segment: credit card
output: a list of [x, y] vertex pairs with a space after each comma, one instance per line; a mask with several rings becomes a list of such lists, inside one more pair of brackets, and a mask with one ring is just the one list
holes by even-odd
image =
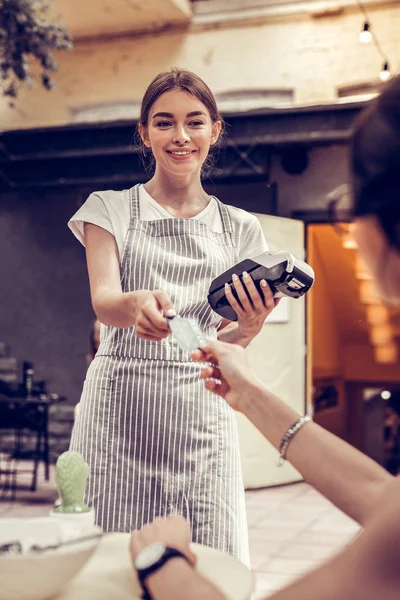
[[205, 343], [205, 339], [200, 328], [196, 322], [188, 319], [177, 316], [175, 317], [167, 317], [168, 323], [171, 331], [181, 349], [191, 352], [198, 349], [201, 344]]

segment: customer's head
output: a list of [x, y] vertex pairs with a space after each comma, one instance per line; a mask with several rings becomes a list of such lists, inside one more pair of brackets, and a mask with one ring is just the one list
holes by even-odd
[[360, 254], [369, 266], [383, 297], [391, 303], [400, 304], [400, 75], [386, 85], [383, 92], [361, 116], [356, 123], [352, 144], [351, 154], [353, 177], [355, 225], [355, 235]]

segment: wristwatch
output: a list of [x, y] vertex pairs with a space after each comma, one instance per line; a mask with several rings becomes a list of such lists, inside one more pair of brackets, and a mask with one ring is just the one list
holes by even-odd
[[158, 541], [150, 544], [141, 550], [136, 557], [135, 562], [135, 567], [137, 571], [138, 577], [144, 592], [142, 596], [143, 600], [151, 600], [151, 597], [145, 583], [146, 578], [151, 574], [155, 572], [165, 564], [170, 558], [179, 557], [184, 558], [190, 565], [189, 560], [185, 554], [174, 548], [168, 547], [164, 542]]

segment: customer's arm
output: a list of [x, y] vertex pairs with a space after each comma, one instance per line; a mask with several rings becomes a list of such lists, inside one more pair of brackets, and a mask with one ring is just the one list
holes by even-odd
[[216, 587], [195, 571], [196, 558], [190, 549], [190, 532], [188, 523], [183, 517], [177, 515], [167, 518], [156, 518], [152, 523], [145, 525], [142, 529], [132, 532], [130, 548], [133, 563], [141, 551], [154, 542], [160, 541], [165, 543], [168, 547], [177, 549], [187, 558], [175, 557], [169, 560], [156, 571], [146, 578], [145, 583], [153, 600], [224, 600], [224, 596]]
[[330, 561], [296, 581], [288, 587], [281, 591], [269, 596], [268, 600], [397, 600], [400, 596], [400, 478], [393, 478], [387, 488], [387, 492], [380, 505], [376, 510], [374, 516], [368, 523], [366, 528], [356, 540]]
[[[398, 600], [400, 593], [399, 561], [400, 551], [400, 537], [396, 538], [386, 529], [394, 544], [382, 544], [384, 536], [378, 531], [362, 533], [353, 544], [341, 552], [338, 556], [296, 581], [286, 588], [269, 596], [264, 600]], [[223, 600], [223, 596], [216, 587], [198, 574], [183, 559], [171, 561], [158, 572], [149, 578], [148, 585], [153, 600]], [[400, 514], [396, 517], [399, 521]], [[394, 555], [390, 552], [395, 551]]]
[[[387, 494], [362, 533], [350, 545], [329, 561], [294, 582], [284, 589], [269, 596], [267, 600], [398, 600], [400, 585], [400, 478], [392, 478], [387, 490]], [[131, 552], [133, 561], [142, 548], [155, 541], [162, 541], [171, 547], [177, 548], [188, 557], [189, 562], [182, 558], [173, 558], [146, 579], [146, 583], [153, 600], [224, 600], [223, 595], [215, 586], [200, 575], [193, 569], [194, 558], [189, 548], [189, 534], [188, 525], [182, 517], [176, 516], [167, 519], [157, 519], [142, 529], [132, 533]]]
[[[387, 486], [393, 481], [393, 477], [380, 466], [345, 442], [313, 423], [309, 423], [298, 431], [289, 446], [287, 458], [309, 483], [349, 516], [365, 526], [379, 504]], [[192, 354], [195, 360], [207, 360], [218, 364], [218, 368], [206, 367], [201, 375], [206, 379], [206, 387], [224, 397], [234, 409], [244, 413], [268, 440], [277, 448], [284, 434], [299, 417], [298, 413], [256, 381], [248, 366], [244, 350], [237, 346], [215, 342], [203, 346], [203, 353], [199, 352]]]
[[[288, 449], [287, 458], [302, 475], [306, 481], [352, 518], [364, 526], [377, 507], [386, 486], [394, 478], [378, 464], [345, 442], [314, 423], [309, 423], [297, 432]], [[243, 405], [245, 414], [251, 421], [275, 447], [279, 447], [282, 436], [299, 417], [297, 413], [273, 394], [257, 386], [246, 393]]]
[[148, 577], [147, 586], [153, 600], [224, 600], [224, 596], [216, 587], [197, 572], [183, 559], [174, 558], [162, 567], [159, 571]]

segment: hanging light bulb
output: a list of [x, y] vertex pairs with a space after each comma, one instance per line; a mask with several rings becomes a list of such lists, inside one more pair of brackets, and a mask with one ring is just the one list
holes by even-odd
[[352, 249], [354, 250], [358, 248], [357, 244], [354, 237], [354, 225], [355, 224], [351, 223], [347, 226], [349, 227], [343, 231], [342, 236], [342, 247], [345, 249]]
[[388, 324], [384, 324], [382, 325], [375, 325], [370, 328], [369, 333], [369, 337], [371, 344], [375, 346], [384, 345], [390, 344], [393, 340], [393, 331], [392, 327]]
[[389, 311], [385, 306], [378, 304], [375, 305], [367, 305], [366, 308], [367, 322], [371, 325], [381, 325], [389, 322]]
[[391, 73], [389, 64], [387, 61], [383, 64], [382, 69], [380, 72], [380, 78], [382, 82], [384, 82], [388, 81], [391, 77]]
[[365, 21], [362, 29], [359, 35], [359, 39], [361, 43], [367, 44], [371, 42], [372, 40], [372, 35], [370, 29], [370, 25], [368, 21]]
[[371, 274], [368, 270], [368, 269], [362, 260], [357, 256], [356, 255], [355, 267], [356, 275], [355, 273], [356, 279], [363, 280], [372, 280], [373, 278]]
[[360, 302], [363, 304], [369, 304], [376, 305], [379, 301], [379, 297], [376, 290], [375, 284], [373, 280], [359, 280], [359, 290]]
[[398, 356], [397, 351], [397, 345], [393, 342], [384, 345], [376, 346], [374, 352], [375, 361], [380, 364], [396, 364]]

